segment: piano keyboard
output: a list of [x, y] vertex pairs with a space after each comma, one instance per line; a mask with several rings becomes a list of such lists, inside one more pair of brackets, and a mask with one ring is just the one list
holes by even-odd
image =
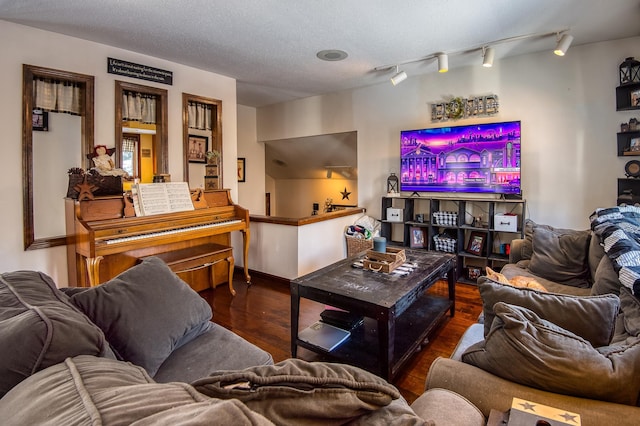
[[226, 225], [230, 225], [242, 222], [241, 220], [237, 219], [227, 220], [205, 224], [173, 229], [162, 231], [149, 233], [105, 240], [106, 245], [140, 240], [181, 233], [194, 231]]

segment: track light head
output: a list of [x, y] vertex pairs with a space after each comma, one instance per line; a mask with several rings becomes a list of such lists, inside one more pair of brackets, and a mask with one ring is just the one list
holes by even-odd
[[483, 48], [483, 67], [488, 67], [486, 68], [492, 67], [495, 53], [493, 48], [491, 47], [486, 47], [488, 48]]
[[441, 73], [446, 73], [448, 70], [448, 58], [447, 54], [443, 53], [441, 53], [436, 55], [436, 56], [438, 60], [438, 71]]
[[391, 82], [394, 86], [400, 83], [405, 80], [407, 76], [406, 72], [402, 71], [400, 71], [398, 66], [396, 66], [396, 73], [390, 78]]
[[559, 40], [555, 49], [554, 52], [557, 56], [564, 56], [569, 48], [573, 40], [573, 36], [570, 35], [565, 33], [562, 36]]

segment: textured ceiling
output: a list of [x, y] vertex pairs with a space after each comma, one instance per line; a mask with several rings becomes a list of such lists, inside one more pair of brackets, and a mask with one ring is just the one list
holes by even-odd
[[[640, 35], [640, 0], [408, 0], [397, 2], [374, 0], [182, 0], [0, 0], [0, 19], [35, 27], [141, 53], [236, 78], [238, 104], [257, 107], [284, 101], [383, 82], [390, 77], [391, 71], [373, 71], [377, 67], [419, 58], [438, 52], [458, 52], [504, 38], [570, 29], [575, 45]], [[513, 55], [553, 49], [555, 37], [521, 41], [496, 46], [496, 60]], [[479, 52], [450, 56], [449, 68], [481, 64]], [[341, 49], [350, 54], [345, 61], [327, 62], [318, 59], [315, 53], [325, 49]], [[402, 66], [409, 75], [435, 72], [436, 66], [433, 62]]]

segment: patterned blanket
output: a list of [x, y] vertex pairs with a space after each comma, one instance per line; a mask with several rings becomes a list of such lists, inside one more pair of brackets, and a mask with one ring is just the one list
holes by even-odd
[[604, 244], [604, 250], [612, 261], [614, 269], [618, 274], [620, 282], [632, 291], [636, 296], [640, 296], [640, 207], [630, 206], [618, 206], [610, 208], [598, 209], [590, 216], [591, 228]]

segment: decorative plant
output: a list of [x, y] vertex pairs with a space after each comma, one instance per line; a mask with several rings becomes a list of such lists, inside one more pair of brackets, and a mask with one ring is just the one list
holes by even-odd
[[205, 155], [208, 160], [210, 160], [214, 158], [219, 159], [221, 155], [219, 151], [215, 150], [211, 150], [213, 151], [207, 151]]

